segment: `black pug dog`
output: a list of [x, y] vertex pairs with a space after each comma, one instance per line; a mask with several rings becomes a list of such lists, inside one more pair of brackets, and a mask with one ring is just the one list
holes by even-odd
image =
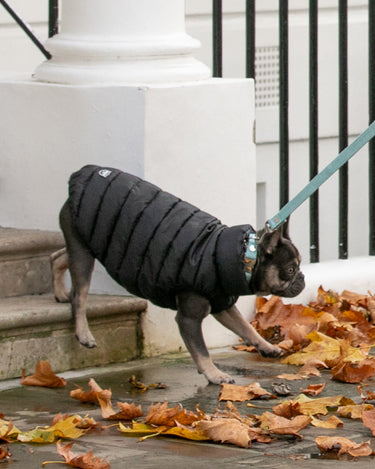
[[[77, 337], [80, 343], [87, 347], [96, 347], [95, 340], [89, 329], [86, 316], [86, 302], [95, 259], [102, 263], [111, 277], [133, 294], [149, 300], [159, 306], [177, 310], [176, 320], [182, 337], [199, 371], [212, 383], [234, 382], [230, 376], [222, 372], [213, 364], [203, 338], [201, 323], [210, 312], [223, 325], [241, 337], [245, 344], [254, 345], [263, 356], [275, 357], [281, 354], [281, 348], [266, 342], [242, 316], [235, 305], [238, 296], [254, 294], [262, 295], [273, 294], [286, 297], [294, 297], [304, 289], [304, 277], [300, 270], [300, 255], [288, 236], [286, 225], [271, 233], [254, 231], [250, 225], [227, 227], [211, 215], [141, 179], [113, 168], [105, 168], [89, 165], [72, 174], [69, 183], [69, 196], [60, 213], [60, 223], [67, 246], [51, 255], [55, 297], [58, 302], [71, 302]], [[69, 295], [64, 285], [64, 273], [69, 268], [73, 286]]]

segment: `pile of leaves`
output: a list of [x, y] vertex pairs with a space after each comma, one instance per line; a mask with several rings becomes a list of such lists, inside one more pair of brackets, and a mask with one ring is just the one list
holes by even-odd
[[[368, 389], [363, 381], [375, 374], [375, 359], [370, 354], [371, 347], [375, 345], [375, 302], [374, 297], [345, 292], [340, 295], [319, 287], [317, 300], [307, 305], [285, 305], [279, 297], [259, 298], [257, 302], [258, 311], [252, 323], [266, 339], [278, 344], [286, 351], [281, 363], [301, 365], [297, 373], [284, 373], [278, 376], [283, 382], [273, 384], [269, 391], [256, 382], [245, 385], [223, 384], [218, 395], [219, 405], [213, 413], [207, 413], [197, 405], [193, 411], [185, 409], [180, 405], [171, 406], [166, 402], [153, 404], [146, 411], [134, 402], [117, 402], [115, 407], [112, 402], [112, 393], [110, 389], [103, 389], [91, 378], [88, 383], [89, 390], [78, 387], [70, 392], [70, 398], [100, 406], [102, 423], [86, 416], [57, 414], [50, 425], [23, 431], [0, 413], [0, 460], [11, 459], [10, 443], [55, 443], [57, 452], [69, 466], [84, 469], [109, 469], [111, 463], [101, 458], [95, 458], [92, 452], [84, 454], [72, 453], [73, 442], [63, 445], [61, 439], [74, 440], [92, 431], [100, 432], [104, 429], [120, 432], [125, 436], [138, 436], [141, 441], [154, 437], [176, 437], [190, 440], [230, 444], [247, 449], [254, 443], [269, 444], [279, 438], [303, 438], [303, 430], [310, 426], [332, 430], [333, 436], [319, 436], [314, 440], [321, 453], [334, 453], [339, 457], [344, 454], [350, 457], [370, 456], [375, 454], [369, 441], [355, 442], [341, 436], [339, 428], [344, 426], [345, 419], [358, 419], [375, 437], [375, 409], [371, 402], [375, 400], [375, 392]], [[330, 370], [333, 379], [349, 383], [357, 383], [358, 397], [356, 401], [341, 395], [319, 397], [326, 387], [326, 382], [301, 386], [301, 394], [291, 399], [284, 399], [290, 393], [289, 380], [306, 380], [312, 376], [320, 378], [322, 370]], [[54, 387], [66, 387], [65, 379], [56, 376], [46, 360], [37, 364], [34, 376], [26, 376], [23, 371], [21, 381], [23, 385]], [[259, 399], [276, 402], [257, 414], [240, 412], [233, 402], [246, 402], [249, 409], [258, 407], [250, 402]], [[135, 392], [144, 393], [156, 388], [166, 389], [162, 383], [146, 385], [133, 376], [128, 379]], [[242, 350], [252, 350], [244, 346], [238, 346]]]
[[[340, 295], [331, 291], [325, 291], [321, 286], [318, 291], [317, 300], [306, 306], [299, 304], [284, 304], [280, 298], [274, 296], [269, 299], [257, 298], [257, 313], [252, 323], [261, 335], [271, 342], [276, 343], [289, 355], [283, 359], [282, 363], [294, 365], [305, 365], [318, 358], [320, 362], [320, 367], [329, 368], [333, 379], [349, 383], [359, 383], [375, 374], [375, 357], [370, 355], [370, 350], [375, 344], [375, 297], [371, 295], [362, 295], [351, 292], [345, 291]], [[239, 349], [247, 349], [240, 346]]]

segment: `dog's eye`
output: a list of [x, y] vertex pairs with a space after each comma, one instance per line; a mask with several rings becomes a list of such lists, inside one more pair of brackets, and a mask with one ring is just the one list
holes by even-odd
[[288, 269], [288, 273], [291, 275], [295, 273], [295, 267], [289, 267]]

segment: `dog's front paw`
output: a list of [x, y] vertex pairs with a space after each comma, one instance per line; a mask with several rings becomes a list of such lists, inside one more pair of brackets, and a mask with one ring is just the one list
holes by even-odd
[[285, 352], [280, 347], [269, 344], [269, 346], [258, 349], [259, 353], [264, 357], [276, 358], [281, 356]]
[[92, 334], [89, 331], [89, 333], [81, 335], [76, 334], [76, 337], [80, 344], [88, 348], [94, 348], [97, 346], [96, 341]]
[[229, 374], [222, 372], [218, 369], [213, 372], [212, 370], [209, 372], [203, 372], [204, 375], [209, 382], [213, 384], [231, 383], [231, 384], [235, 383], [235, 380]]

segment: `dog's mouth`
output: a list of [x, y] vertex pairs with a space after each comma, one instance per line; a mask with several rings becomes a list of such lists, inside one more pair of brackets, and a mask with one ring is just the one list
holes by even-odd
[[302, 272], [298, 272], [296, 276], [290, 283], [288, 287], [284, 289], [282, 289], [277, 293], [275, 293], [276, 295], [286, 297], [288, 298], [297, 296], [298, 294], [302, 292], [305, 286], [305, 282], [303, 273]]

